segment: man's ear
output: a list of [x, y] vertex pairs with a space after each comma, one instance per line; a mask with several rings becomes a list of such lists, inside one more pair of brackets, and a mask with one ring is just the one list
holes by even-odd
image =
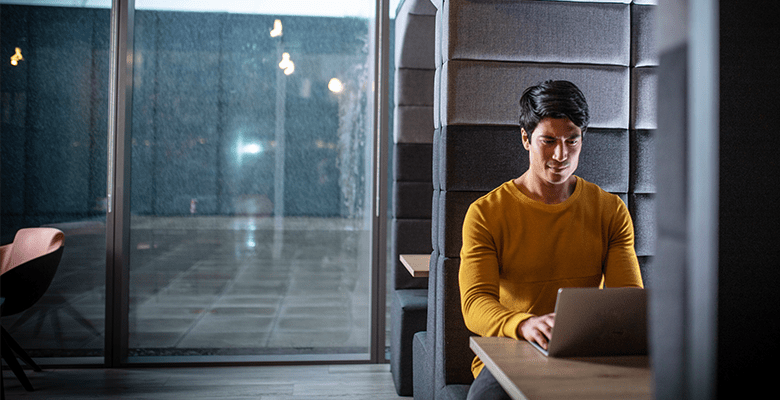
[[521, 136], [523, 145], [526, 150], [530, 150], [530, 140], [527, 133], [524, 129], [525, 128], [521, 128]]

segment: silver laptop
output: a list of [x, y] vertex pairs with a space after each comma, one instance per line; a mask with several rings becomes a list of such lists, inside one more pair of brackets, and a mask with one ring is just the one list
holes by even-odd
[[555, 310], [555, 320], [551, 338], [546, 351], [537, 344], [531, 342], [537, 349], [547, 356], [556, 357], [575, 357], [629, 355], [647, 355], [646, 293], [645, 289], [631, 288], [561, 288], [558, 292]]

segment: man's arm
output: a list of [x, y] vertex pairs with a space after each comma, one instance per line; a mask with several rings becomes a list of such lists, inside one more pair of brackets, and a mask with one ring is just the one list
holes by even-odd
[[604, 287], [637, 287], [642, 288], [643, 286], [640, 270], [634, 247], [634, 235], [633, 224], [628, 209], [622, 201], [618, 199], [616, 203], [616, 212], [610, 225], [609, 240], [607, 257], [603, 267], [604, 279]]
[[499, 272], [497, 251], [491, 233], [484, 216], [479, 208], [472, 205], [468, 211], [463, 223], [463, 246], [461, 250], [461, 263], [459, 273], [459, 281], [462, 311], [466, 325], [471, 331], [482, 336], [500, 336], [520, 339], [519, 324], [533, 315], [510, 310], [499, 302]]

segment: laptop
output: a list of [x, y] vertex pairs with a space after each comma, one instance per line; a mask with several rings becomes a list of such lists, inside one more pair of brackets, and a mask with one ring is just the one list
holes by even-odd
[[555, 320], [551, 338], [548, 344], [548, 350], [544, 350], [538, 344], [530, 342], [545, 355], [552, 357], [574, 357], [632, 355], [647, 355], [646, 290], [637, 288], [563, 288], [558, 291], [555, 309]]

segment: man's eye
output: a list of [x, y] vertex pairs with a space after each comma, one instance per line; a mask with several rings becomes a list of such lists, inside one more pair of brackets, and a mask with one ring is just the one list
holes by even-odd
[[570, 140], [568, 141], [569, 145], [573, 145], [572, 146], [577, 144], [578, 142], [578, 140]]

